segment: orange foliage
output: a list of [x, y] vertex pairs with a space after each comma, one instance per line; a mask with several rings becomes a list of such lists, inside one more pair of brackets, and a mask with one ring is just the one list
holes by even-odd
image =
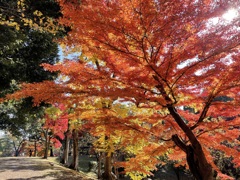
[[[62, 8], [63, 17], [59, 22], [72, 28], [68, 37], [60, 42], [68, 46], [80, 47], [83, 53], [78, 61], [65, 60], [62, 64], [52, 65], [43, 64], [46, 70], [59, 71], [61, 75], [57, 82], [47, 82], [23, 85], [22, 90], [8, 96], [9, 99], [33, 96], [36, 104], [45, 101], [49, 103], [64, 103], [68, 107], [75, 107], [74, 118], [84, 119], [83, 124], [90, 129], [94, 135], [100, 135], [96, 127], [105, 127], [105, 135], [123, 136], [122, 147], [133, 146], [140, 142], [139, 137], [150, 143], [140, 148], [144, 154], [141, 154], [139, 150], [135, 152], [138, 162], [143, 161], [149, 166], [158, 162], [153, 160], [144, 161], [155, 150], [154, 156], [158, 156], [172, 148], [173, 153], [184, 149], [174, 147], [171, 136], [176, 134], [184, 145], [193, 147], [200, 142], [204, 159], [215, 168], [210, 152], [212, 148], [225, 151], [227, 156], [232, 156], [237, 165], [239, 165], [239, 150], [228, 148], [224, 143], [228, 141], [235, 146], [240, 143], [237, 139], [240, 134], [239, 130], [240, 122], [239, 116], [240, 102], [240, 73], [239, 44], [240, 33], [237, 28], [240, 24], [239, 19], [233, 19], [230, 23], [225, 21], [222, 16], [230, 7], [240, 7], [240, 2], [226, 1], [217, 2], [213, 0], [203, 1], [178, 0], [174, 1], [136, 0], [113, 0], [109, 1], [103, 0], [92, 0], [72, 1], [58, 0]], [[95, 104], [98, 97], [109, 99], [114, 102], [134, 103], [139, 111], [120, 118], [116, 110], [100, 112], [99, 108]], [[131, 159], [128, 168], [135, 171], [145, 171], [139, 167], [134, 167], [136, 159]], [[183, 158], [182, 153], [177, 156], [173, 154], [168, 156], [174, 159]], [[213, 24], [212, 18], [218, 18], [220, 22]], [[151, 145], [157, 143], [158, 147]], [[146, 109], [152, 109], [151, 113]], [[129, 135], [133, 139], [128, 139]], [[161, 146], [164, 150], [160, 151]]]

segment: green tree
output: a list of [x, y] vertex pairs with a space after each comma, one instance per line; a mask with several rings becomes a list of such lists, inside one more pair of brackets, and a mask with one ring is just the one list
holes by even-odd
[[[52, 80], [56, 77], [56, 73], [50, 73], [45, 71], [39, 64], [46, 63], [54, 64], [59, 61], [58, 54], [58, 44], [54, 41], [56, 37], [59, 37], [60, 33], [57, 35], [48, 31], [44, 31], [40, 27], [44, 28], [44, 23], [49, 21], [47, 19], [57, 19], [60, 15], [60, 9], [58, 5], [55, 1], [51, 0], [36, 1], [32, 0], [21, 1], [9, 0], [0, 0], [0, 72], [1, 70], [0, 79], [0, 97], [4, 96], [7, 92], [12, 92], [18, 89], [18, 84], [24, 82], [38, 82], [51, 79]], [[17, 136], [21, 136], [23, 131], [28, 131], [28, 124], [35, 120], [32, 115], [41, 116], [41, 107], [32, 108], [32, 104], [31, 99], [26, 99], [19, 102], [12, 102], [0, 104], [0, 128], [9, 130], [13, 134]], [[26, 23], [27, 20], [32, 20], [33, 23]], [[43, 22], [39, 22], [41, 18]]]

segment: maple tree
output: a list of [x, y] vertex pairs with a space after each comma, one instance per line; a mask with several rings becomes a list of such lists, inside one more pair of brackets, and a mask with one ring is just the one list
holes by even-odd
[[50, 107], [45, 110], [45, 121], [43, 127], [43, 132], [45, 139], [45, 147], [44, 158], [47, 158], [48, 156], [48, 152], [51, 141], [56, 148], [61, 147], [61, 142], [57, 139], [64, 139], [64, 133], [67, 131], [68, 127], [68, 117], [66, 112], [64, 111], [66, 110], [63, 104], [55, 104], [54, 106]]
[[[220, 150], [233, 159], [235, 166], [240, 166], [239, 155], [237, 148], [239, 133], [240, 78], [239, 73], [239, 18], [237, 17], [229, 22], [221, 16], [229, 9], [240, 6], [238, 1], [217, 1], [212, 0], [186, 1], [127, 0], [115, 1], [97, 0], [68, 1], [58, 0], [62, 8], [63, 17], [59, 22], [72, 28], [70, 33], [62, 42], [69, 46], [80, 47], [83, 53], [78, 61], [65, 61], [61, 64], [51, 65], [44, 64], [46, 70], [61, 72], [63, 78], [59, 79], [58, 83], [47, 81], [40, 83], [22, 85], [22, 90], [7, 98], [33, 97], [36, 105], [43, 101], [53, 104], [57, 102], [66, 104], [68, 108], [77, 105], [74, 115], [77, 121], [86, 119], [86, 126], [93, 125], [101, 130], [105, 127], [104, 136], [123, 136], [124, 142], [119, 143], [126, 149], [135, 146], [134, 157], [121, 164], [126, 166], [126, 171], [133, 172], [133, 178], [137, 179], [140, 175], [147, 176], [155, 164], [159, 163], [158, 156], [168, 152], [168, 157], [181, 163], [187, 163], [190, 170], [196, 179], [210, 180], [214, 178], [213, 169], [217, 170], [219, 177], [226, 178], [215, 165], [211, 153], [212, 149]], [[112, 101], [132, 102], [142, 113], [120, 117], [111, 109], [102, 113], [96, 114], [98, 108], [93, 106], [96, 102], [96, 97], [108, 98]], [[92, 108], [92, 112], [88, 110]]]
[[[97, 67], [100, 71], [104, 71], [108, 75], [98, 77], [99, 84], [93, 82], [94, 86], [103, 96], [129, 98], [139, 105], [144, 104], [156, 109], [168, 109], [167, 118], [160, 117], [165, 121], [169, 121], [175, 129], [168, 133], [177, 146], [186, 153], [187, 160], [190, 170], [197, 179], [209, 179], [213, 176], [212, 172], [210, 155], [207, 151], [209, 146], [223, 150], [230, 156], [239, 152], [222, 144], [224, 140], [236, 141], [239, 134], [238, 128], [239, 122], [238, 116], [239, 104], [239, 61], [238, 57], [239, 37], [239, 18], [233, 19], [230, 23], [225, 21], [222, 16], [228, 9], [239, 6], [238, 2], [193, 1], [138, 1], [130, 1], [126, 0], [120, 1], [95, 1], [87, 0], [80, 3], [76, 1], [69, 3], [61, 0], [64, 17], [61, 22], [68, 25], [72, 28], [67, 40], [69, 44], [82, 47], [82, 51], [89, 56], [94, 56], [103, 61], [106, 67]], [[196, 113], [181, 110], [181, 107], [192, 107]], [[221, 96], [228, 96], [231, 100], [226, 101], [216, 100]], [[230, 121], [226, 121], [224, 117], [236, 117]], [[214, 17], [219, 21], [216, 25], [213, 21]], [[215, 142], [210, 144], [209, 139]]]

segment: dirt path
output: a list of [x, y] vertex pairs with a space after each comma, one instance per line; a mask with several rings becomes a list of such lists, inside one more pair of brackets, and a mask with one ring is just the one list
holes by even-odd
[[72, 170], [68, 169], [44, 159], [39, 158], [19, 157], [3, 157], [5, 158], [0, 158], [0, 180], [93, 180], [92, 178], [86, 177], [86, 175], [78, 173]]

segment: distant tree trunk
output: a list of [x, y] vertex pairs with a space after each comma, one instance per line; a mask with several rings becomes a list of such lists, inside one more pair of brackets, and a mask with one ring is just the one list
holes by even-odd
[[78, 132], [75, 128], [72, 132], [73, 140], [73, 159], [71, 165], [68, 167], [75, 170], [78, 170], [78, 162], [79, 158], [78, 145]]
[[67, 164], [68, 163], [69, 151], [70, 138], [69, 135], [70, 131], [68, 130], [65, 134], [65, 139], [64, 148], [60, 163], [65, 164]]
[[42, 158], [47, 159], [48, 157], [48, 153], [50, 141], [50, 137], [48, 135], [48, 128], [45, 132], [44, 130], [45, 140], [46, 138], [45, 144], [45, 146], [44, 157]]
[[24, 141], [25, 140], [20, 141], [19, 145], [18, 146], [18, 148], [16, 145], [14, 141], [13, 140], [13, 144], [15, 151], [15, 155], [16, 157], [19, 156], [21, 146]]
[[37, 155], [37, 141], [35, 139], [34, 144], [34, 157], [38, 156]]
[[17, 150], [15, 150], [15, 156], [18, 157], [19, 155], [19, 151]]
[[50, 157], [54, 157], [53, 148], [54, 147], [50, 146]]
[[98, 164], [97, 167], [97, 171], [98, 179], [101, 179], [101, 174], [102, 160], [103, 156], [102, 158], [102, 153], [100, 152], [96, 152], [96, 156]]
[[18, 150], [14, 141], [13, 140], [13, 144], [15, 152], [14, 155], [17, 157], [19, 154]]

